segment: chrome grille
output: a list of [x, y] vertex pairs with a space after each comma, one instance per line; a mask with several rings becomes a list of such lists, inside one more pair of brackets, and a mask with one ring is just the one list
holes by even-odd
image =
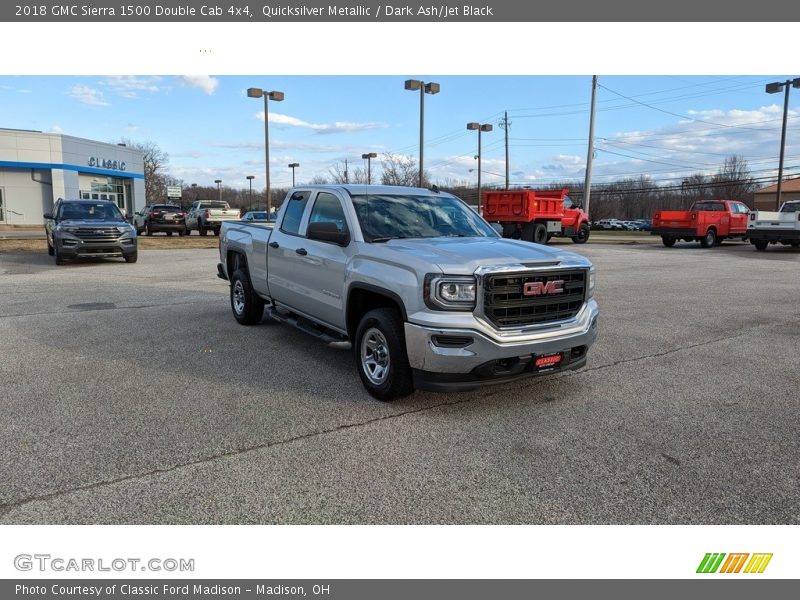
[[[484, 315], [498, 327], [524, 326], [562, 320], [574, 317], [579, 311], [585, 299], [587, 279], [587, 271], [583, 269], [570, 270], [486, 275], [484, 279]], [[534, 296], [527, 296], [522, 293], [525, 284], [536, 282], [545, 283], [563, 280], [563, 293]]]

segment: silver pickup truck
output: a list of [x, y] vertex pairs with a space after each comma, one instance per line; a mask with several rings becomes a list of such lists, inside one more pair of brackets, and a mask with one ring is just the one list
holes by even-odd
[[597, 334], [598, 305], [593, 298], [595, 272], [589, 260], [577, 254], [527, 242], [504, 239], [460, 199], [437, 190], [363, 185], [302, 186], [289, 190], [274, 225], [224, 222], [221, 231], [218, 276], [230, 282], [230, 301], [234, 317], [244, 326], [260, 322], [265, 312], [269, 318], [291, 324], [327, 342], [351, 342], [360, 378], [370, 394], [383, 401], [410, 394], [415, 388], [437, 391], [458, 390], [583, 367]]

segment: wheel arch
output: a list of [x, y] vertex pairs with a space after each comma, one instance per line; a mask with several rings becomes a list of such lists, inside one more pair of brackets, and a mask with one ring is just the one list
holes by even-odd
[[398, 294], [389, 290], [367, 283], [357, 282], [352, 284], [348, 290], [346, 308], [346, 326], [348, 337], [352, 340], [355, 336], [359, 321], [364, 314], [376, 308], [390, 307], [398, 310], [404, 322], [407, 321], [407, 314], [404, 303]]

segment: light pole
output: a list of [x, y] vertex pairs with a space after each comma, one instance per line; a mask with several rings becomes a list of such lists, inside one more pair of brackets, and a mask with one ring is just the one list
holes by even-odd
[[765, 92], [771, 94], [779, 92], [783, 88], [785, 92], [783, 114], [778, 177], [776, 200], [776, 210], [779, 210], [781, 201], [783, 171], [787, 120], [788, 106], [790, 87], [800, 88], [800, 77], [782, 82], [777, 82], [766, 84]]
[[[487, 174], [494, 175], [500, 177], [504, 177], [504, 175], [499, 173], [488, 171], [484, 169], [482, 172]], [[471, 173], [476, 171], [478, 169], [476, 169], [472, 168], [467, 170]]]
[[423, 188], [424, 166], [424, 95], [427, 93], [432, 95], [440, 92], [440, 84], [433, 82], [426, 83], [420, 80], [410, 79], [405, 81], [404, 88], [413, 91], [419, 90], [420, 94], [420, 122], [419, 135], [420, 139], [419, 160], [419, 171], [418, 186]]
[[197, 201], [197, 194], [196, 190], [197, 186], [197, 183], [192, 183], [191, 185], [193, 193], [194, 199], [194, 201]]
[[248, 210], [252, 210], [252, 182], [254, 178], [254, 176], [253, 175], [249, 175], [245, 177], [249, 180], [249, 199]]
[[288, 164], [288, 167], [292, 169], [292, 187], [295, 187], [295, 169], [300, 166], [300, 164], [296, 162]]
[[481, 214], [481, 206], [482, 202], [481, 191], [481, 162], [482, 158], [481, 153], [481, 136], [482, 132], [487, 132], [492, 131], [493, 127], [491, 124], [480, 124], [476, 122], [470, 122], [466, 124], [467, 130], [477, 130], [478, 134], [478, 149], [477, 158], [478, 162], [477, 173], [478, 199], [478, 213]]
[[377, 158], [377, 154], [374, 152], [370, 153], [365, 153], [361, 155], [362, 159], [366, 159], [368, 167], [367, 170], [367, 184], [370, 185], [371, 183], [371, 158]]
[[220, 179], [214, 180], [214, 181], [218, 186], [218, 190], [219, 200], [222, 201], [221, 184], [222, 180]]
[[271, 191], [270, 172], [269, 149], [268, 105], [268, 100], [279, 101], [284, 101], [284, 93], [280, 91], [269, 91], [258, 88], [248, 88], [247, 92], [247, 96], [253, 98], [259, 98], [263, 97], [264, 103], [265, 149], [266, 177], [266, 204], [267, 214], [271, 215]]

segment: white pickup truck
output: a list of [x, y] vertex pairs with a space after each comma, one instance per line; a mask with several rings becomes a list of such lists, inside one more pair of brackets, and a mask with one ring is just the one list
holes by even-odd
[[351, 342], [358, 372], [367, 391], [380, 400], [390, 400], [420, 389], [447, 392], [583, 367], [597, 334], [598, 305], [593, 297], [595, 272], [590, 261], [581, 255], [537, 244], [503, 238], [462, 200], [436, 189], [356, 185], [304, 186], [289, 190], [274, 225], [229, 221], [222, 226], [218, 275], [230, 282], [230, 302], [234, 318], [243, 325], [255, 325], [264, 317], [290, 324], [327, 342]]
[[778, 212], [770, 211], [763, 211], [751, 212], [747, 230], [747, 237], [757, 250], [765, 250], [770, 243], [788, 245], [796, 248], [800, 246], [800, 200], [785, 202]]
[[208, 231], [213, 231], [215, 235], [219, 235], [222, 222], [240, 219], [240, 210], [230, 208], [227, 202], [210, 200], [198, 200], [193, 203], [185, 218], [186, 229], [189, 233], [193, 230], [197, 229], [201, 236], [207, 235]]

